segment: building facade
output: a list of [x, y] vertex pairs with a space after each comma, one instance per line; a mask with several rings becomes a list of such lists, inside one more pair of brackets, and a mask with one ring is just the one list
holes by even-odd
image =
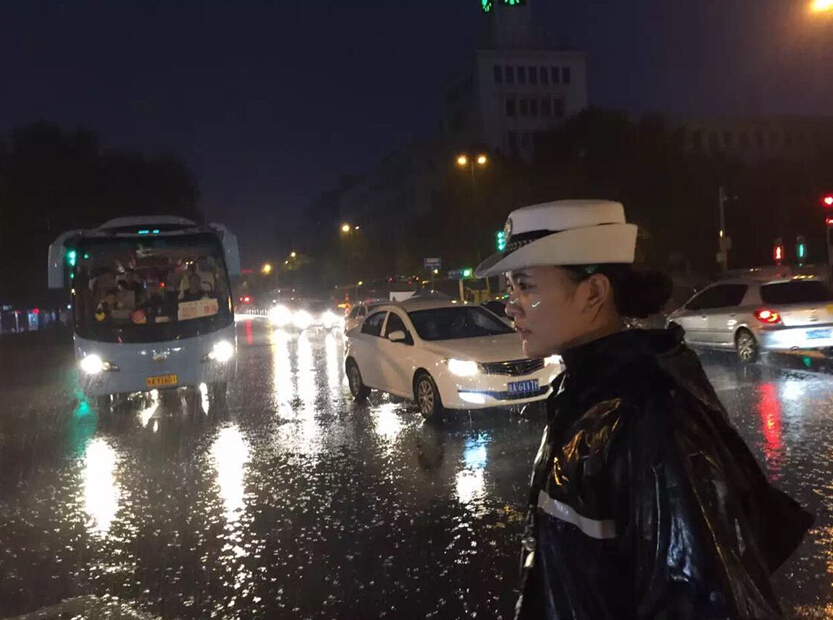
[[587, 107], [587, 75], [585, 54], [579, 51], [559, 48], [551, 44], [546, 33], [535, 29], [535, 3], [531, 0], [518, 4], [499, 1], [493, 4], [485, 16], [484, 34], [476, 51], [448, 87], [444, 101], [443, 131], [452, 142], [462, 145], [476, 144], [507, 153], [515, 153], [527, 157], [533, 155], [536, 138]]

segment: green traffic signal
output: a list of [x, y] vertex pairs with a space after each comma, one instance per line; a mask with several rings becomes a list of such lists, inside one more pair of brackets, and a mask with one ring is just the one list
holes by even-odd
[[503, 230], [496, 233], [496, 246], [498, 251], [502, 252], [506, 250], [506, 234]]
[[464, 278], [468, 278], [472, 276], [472, 270], [471, 268], [467, 268], [462, 270], [462, 274]]
[[66, 256], [66, 260], [70, 267], [74, 267], [76, 264], [77, 256], [77, 252], [74, 250], [68, 250]]

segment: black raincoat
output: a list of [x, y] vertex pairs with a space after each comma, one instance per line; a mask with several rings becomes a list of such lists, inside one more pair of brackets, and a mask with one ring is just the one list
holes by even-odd
[[522, 548], [523, 580], [516, 618], [571, 620], [654, 620], [779, 619], [783, 617], [768, 577], [795, 549], [814, 520], [794, 500], [768, 484], [754, 458], [730, 422], [695, 354], [682, 342], [682, 329], [668, 330], [627, 330], [576, 348], [563, 355], [567, 369], [554, 383], [556, 390], [548, 402], [549, 420], [533, 470], [528, 524]]

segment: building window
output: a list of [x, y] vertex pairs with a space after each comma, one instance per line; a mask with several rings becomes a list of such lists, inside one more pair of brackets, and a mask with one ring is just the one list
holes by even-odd
[[541, 115], [544, 117], [550, 117], [552, 113], [552, 109], [551, 102], [549, 98], [545, 98], [541, 100], [540, 108], [541, 106]]
[[551, 67], [551, 80], [552, 84], [559, 84], [560, 82], [560, 75], [559, 68], [557, 67]]
[[553, 115], [557, 118], [563, 118], [565, 115], [565, 107], [564, 100], [560, 98], [553, 99]]
[[516, 113], [516, 107], [514, 99], [506, 99], [506, 117], [514, 117]]
[[505, 80], [507, 84], [514, 84], [514, 66], [505, 66]]
[[702, 148], [702, 132], [699, 130], [694, 130], [691, 134], [691, 142], [692, 150], [696, 152], [700, 152]]
[[727, 148], [732, 146], [732, 135], [731, 131], [727, 130], [726, 129], [723, 133], [724, 144]]
[[540, 67], [539, 70], [540, 78], [540, 82], [543, 84], [548, 85], [549, 83], [549, 72], [546, 67]]
[[494, 65], [494, 79], [496, 84], [501, 84], [503, 81], [503, 71], [501, 65]]
[[517, 136], [515, 132], [508, 132], [507, 137], [507, 143], [510, 150], [517, 150]]
[[521, 98], [519, 101], [519, 112], [520, 116], [524, 117], [528, 115], [528, 100], [525, 98]]
[[563, 67], [562, 70], [562, 82], [565, 84], [570, 84], [571, 82], [571, 68], [569, 67]]
[[537, 86], [538, 80], [538, 74], [537, 67], [528, 67], [529, 83]]
[[517, 80], [518, 84], [523, 85], [526, 83], [526, 68], [520, 65], [517, 69]]
[[530, 117], [537, 117], [538, 115], [539, 100], [536, 98], [532, 98], [529, 103], [530, 111]]

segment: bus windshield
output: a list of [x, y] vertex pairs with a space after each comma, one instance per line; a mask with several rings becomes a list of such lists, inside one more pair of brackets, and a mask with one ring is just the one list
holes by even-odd
[[234, 323], [231, 294], [221, 243], [213, 233], [196, 233], [185, 235], [155, 236], [144, 238], [83, 238], [76, 249], [76, 264], [73, 275], [75, 330], [80, 337], [105, 342], [156, 342], [177, 340], [212, 332]]

